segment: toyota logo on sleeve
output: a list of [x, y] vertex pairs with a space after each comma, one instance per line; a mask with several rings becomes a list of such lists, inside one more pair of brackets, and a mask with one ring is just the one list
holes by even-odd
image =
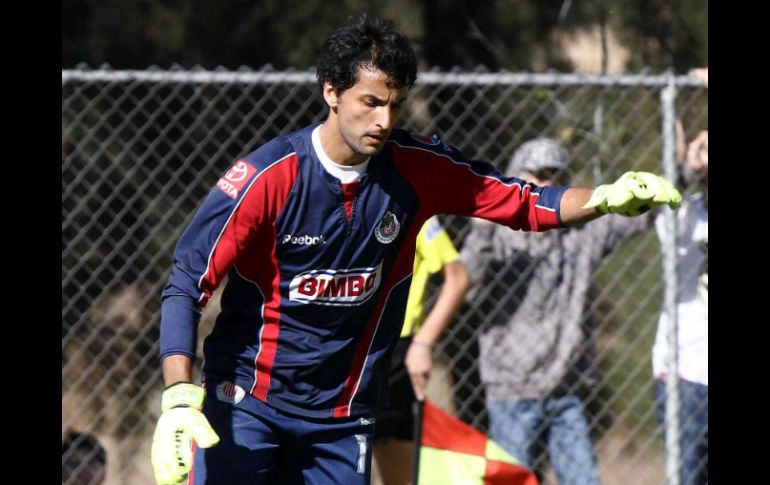
[[242, 161], [238, 161], [235, 165], [226, 172], [225, 177], [228, 180], [232, 182], [239, 182], [243, 180], [247, 177], [248, 173], [248, 168], [246, 164]]
[[239, 160], [221, 177], [217, 183], [216, 187], [226, 194], [229, 197], [236, 200], [240, 192], [244, 187], [251, 176], [256, 172], [256, 168], [246, 162]]

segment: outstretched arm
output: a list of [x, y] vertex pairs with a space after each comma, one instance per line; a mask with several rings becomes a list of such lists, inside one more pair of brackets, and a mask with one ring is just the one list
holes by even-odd
[[625, 172], [615, 183], [600, 185], [593, 190], [578, 188], [571, 188], [566, 190], [562, 198], [560, 207], [563, 224], [578, 224], [592, 220], [602, 214], [613, 213], [628, 217], [638, 216], [650, 210], [663, 205], [668, 205], [674, 209], [678, 208], [682, 200], [681, 195], [672, 183], [661, 177], [647, 172]]
[[560, 204], [560, 211], [562, 222], [566, 225], [579, 225], [597, 218], [603, 214], [595, 207], [587, 208], [582, 208], [589, 200], [594, 190], [587, 188], [583, 188], [571, 187], [564, 192]]

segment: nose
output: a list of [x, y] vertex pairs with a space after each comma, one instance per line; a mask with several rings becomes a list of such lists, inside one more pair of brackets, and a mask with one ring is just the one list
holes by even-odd
[[391, 129], [391, 125], [394, 117], [392, 111], [390, 107], [386, 105], [381, 107], [381, 112], [380, 112], [376, 123], [382, 130], [387, 131]]
[[380, 106], [380, 111], [378, 114], [377, 125], [383, 130], [388, 132], [398, 123], [403, 107], [403, 101], [396, 104], [393, 99], [390, 101]]

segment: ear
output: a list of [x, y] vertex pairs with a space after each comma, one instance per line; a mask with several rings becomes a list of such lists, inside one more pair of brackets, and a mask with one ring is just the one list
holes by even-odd
[[327, 104], [332, 110], [336, 110], [338, 103], [338, 96], [336, 90], [329, 81], [325, 81], [323, 87], [323, 96]]

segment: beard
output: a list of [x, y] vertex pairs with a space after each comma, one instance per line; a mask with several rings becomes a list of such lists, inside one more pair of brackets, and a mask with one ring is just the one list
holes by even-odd
[[343, 131], [342, 136], [346, 143], [354, 153], [364, 156], [372, 156], [378, 154], [384, 146], [384, 142], [380, 145], [366, 145], [361, 138], [354, 137]]
[[358, 136], [351, 130], [349, 130], [341, 123], [339, 123], [339, 130], [342, 138], [348, 146], [355, 154], [368, 157], [373, 156], [381, 152], [385, 145], [385, 140], [379, 145], [368, 145], [364, 143], [364, 135]]

